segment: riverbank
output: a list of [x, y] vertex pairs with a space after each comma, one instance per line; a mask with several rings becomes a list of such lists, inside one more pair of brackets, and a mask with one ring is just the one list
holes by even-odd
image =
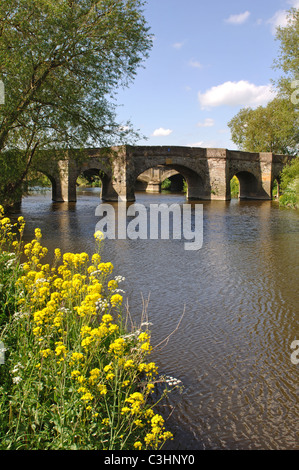
[[48, 251], [41, 243], [42, 234], [39, 228], [35, 229], [35, 238], [23, 246], [22, 239], [25, 223], [21, 216], [15, 224], [0, 209], [0, 266], [1, 278], [0, 301], [0, 341], [2, 345], [0, 372], [0, 449], [48, 449], [91, 449], [102, 450], [159, 449], [172, 435], [165, 427], [164, 418], [156, 412], [152, 395], [158, 375], [156, 363], [148, 361], [152, 350], [151, 337], [146, 319], [137, 327], [130, 325], [130, 317], [123, 314], [123, 292], [120, 286], [123, 280], [121, 276], [112, 276], [113, 266], [111, 262], [103, 262], [101, 258], [102, 233], [95, 233], [96, 250], [91, 259], [87, 253], [61, 253], [59, 248], [55, 249], [52, 265], [41, 263]]
[[294, 209], [298, 209], [299, 205], [299, 156], [290, 164], [285, 167], [281, 174], [281, 186], [282, 194], [279, 198], [279, 204], [284, 207], [288, 207]]

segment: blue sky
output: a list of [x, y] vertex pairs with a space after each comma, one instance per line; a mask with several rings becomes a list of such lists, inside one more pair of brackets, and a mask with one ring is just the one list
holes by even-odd
[[230, 138], [230, 131], [226, 124], [242, 107], [264, 105], [273, 97], [271, 90], [271, 79], [275, 79], [281, 72], [271, 69], [279, 48], [279, 42], [275, 40], [275, 29], [277, 25], [285, 26], [286, 11], [293, 6], [299, 9], [299, 0], [148, 0], [145, 10], [145, 16], [154, 36], [154, 44], [149, 57], [144, 63], [145, 68], [139, 69], [135, 79], [128, 89], [119, 91], [117, 101], [121, 106], [118, 115], [123, 122], [129, 119], [147, 140], [141, 139], [135, 144], [142, 145], [167, 145], [236, 148]]

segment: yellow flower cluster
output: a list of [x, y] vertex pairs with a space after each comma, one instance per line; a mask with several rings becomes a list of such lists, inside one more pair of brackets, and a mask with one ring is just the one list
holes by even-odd
[[144, 404], [144, 397], [140, 392], [136, 392], [132, 394], [125, 401], [131, 405], [130, 407], [123, 407], [121, 413], [123, 414], [127, 412], [131, 413], [132, 415], [136, 415], [140, 413], [141, 406]]
[[144, 351], [148, 351], [146, 352], [150, 353], [152, 349], [150, 343], [150, 339], [149, 335], [145, 332], [143, 332], [138, 336], [138, 341], [141, 343], [140, 348]]
[[[58, 382], [53, 387], [56, 397], [60, 393], [75, 393], [74, 406], [81, 406], [85, 419], [96, 420], [98, 424], [94, 428], [105, 427], [105, 436], [99, 440], [105, 443], [114, 432], [113, 442], [121, 448], [127, 440], [126, 432], [134, 432], [137, 439], [130, 441], [133, 448], [156, 448], [171, 436], [165, 431], [163, 418], [153, 412], [147, 403], [148, 396], [153, 391], [157, 368], [154, 362], [146, 362], [147, 355], [151, 352], [150, 337], [148, 332], [128, 334], [122, 325], [120, 310], [123, 300], [118, 289], [121, 276], [108, 280], [114, 269], [111, 262], [103, 263], [99, 253], [93, 254], [91, 259], [87, 253], [61, 253], [60, 248], [55, 249], [53, 266], [40, 263], [49, 251], [41, 245], [42, 234], [40, 229], [35, 229], [35, 239], [24, 245], [25, 261], [22, 266], [22, 272], [17, 281], [16, 286], [19, 290], [19, 309], [29, 315], [30, 320], [24, 327], [27, 336], [32, 339], [37, 359], [35, 365], [38, 380], [48, 381], [50, 376]], [[20, 250], [20, 240], [24, 230], [24, 220], [20, 217], [15, 227], [5, 215], [0, 205], [0, 249], [12, 242], [16, 242], [15, 246]], [[99, 233], [94, 239], [100, 244], [102, 237]]]
[[151, 432], [147, 433], [144, 439], [144, 441], [147, 447], [152, 447], [150, 446], [156, 447], [167, 440], [172, 438], [172, 433], [168, 431], [165, 431], [164, 420], [162, 416], [158, 414], [155, 414], [151, 419]]
[[25, 222], [23, 217], [21, 215], [18, 219], [17, 222], [13, 224], [9, 218], [4, 216], [4, 209], [2, 205], [0, 205], [0, 247], [1, 251], [9, 251], [13, 250], [15, 252], [19, 252], [21, 247], [21, 241], [25, 226]]
[[122, 356], [125, 348], [126, 347], [126, 343], [124, 339], [120, 337], [116, 339], [110, 344], [108, 352], [111, 353], [112, 353], [116, 356]]

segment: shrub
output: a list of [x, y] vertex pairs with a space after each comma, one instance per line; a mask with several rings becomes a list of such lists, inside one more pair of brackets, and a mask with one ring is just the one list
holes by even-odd
[[293, 208], [297, 208], [299, 204], [299, 157], [296, 157], [291, 163], [284, 168], [281, 174], [281, 188], [282, 194], [279, 199], [280, 204], [283, 206], [288, 206]]

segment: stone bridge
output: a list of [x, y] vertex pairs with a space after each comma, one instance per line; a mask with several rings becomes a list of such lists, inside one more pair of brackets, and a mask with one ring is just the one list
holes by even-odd
[[188, 200], [230, 200], [230, 180], [236, 174], [240, 184], [240, 198], [268, 200], [272, 198], [272, 187], [275, 180], [279, 180], [279, 175], [283, 168], [293, 157], [268, 153], [253, 153], [216, 148], [203, 148], [171, 146], [120, 146], [107, 149], [86, 149], [77, 157], [72, 157], [70, 153], [62, 160], [55, 160], [46, 157], [37, 169], [48, 176], [52, 183], [52, 200], [57, 201], [76, 201], [76, 180], [81, 173], [99, 174], [102, 181], [102, 189], [101, 196], [104, 201], [116, 201], [120, 198], [125, 201], [134, 201], [136, 181], [142, 175], [150, 175], [148, 170], [154, 168], [163, 168], [164, 176], [179, 173], [183, 176], [187, 183], [188, 189], [186, 196]]

